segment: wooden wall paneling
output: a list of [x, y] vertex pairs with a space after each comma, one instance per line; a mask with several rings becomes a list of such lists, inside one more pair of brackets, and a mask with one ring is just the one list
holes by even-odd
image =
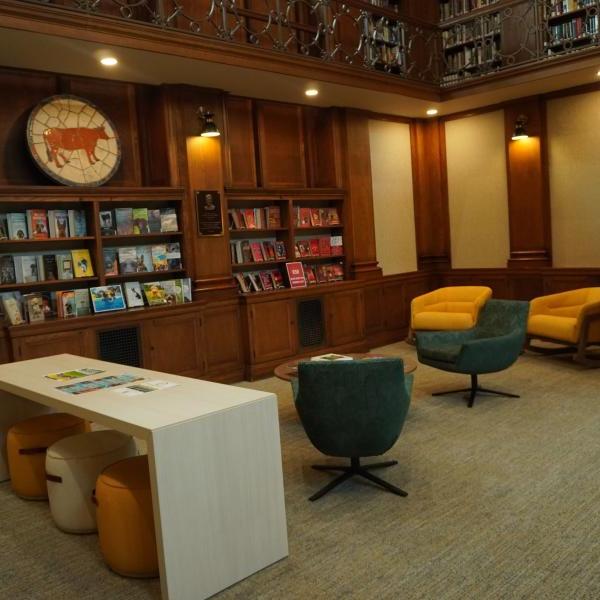
[[252, 363], [256, 363], [279, 359], [284, 359], [292, 356], [296, 353], [298, 345], [296, 322], [296, 302], [292, 298], [270, 302], [258, 302], [248, 305], [248, 319], [249, 357]]
[[534, 298], [545, 294], [544, 283], [544, 279], [542, 273], [531, 273], [528, 271], [526, 275], [519, 273], [511, 273], [507, 275], [506, 290], [505, 295], [501, 295], [495, 291], [495, 297], [502, 298], [508, 298], [518, 300], [530, 300]]
[[380, 331], [384, 328], [386, 311], [384, 300], [384, 291], [382, 285], [379, 283], [375, 285], [370, 285], [365, 287], [363, 296], [364, 300], [365, 324], [365, 333], [369, 335]]
[[35, 164], [31, 157], [27, 146], [26, 135], [27, 120], [32, 109], [41, 101], [57, 92], [57, 78], [52, 74], [1, 68], [0, 73], [0, 88], [2, 92], [2, 100], [0, 104], [0, 185], [47, 185], [53, 183]]
[[[505, 124], [508, 192], [510, 232], [510, 254], [509, 267], [550, 266], [552, 261], [551, 240], [551, 225], [547, 157], [547, 147], [545, 107], [544, 101], [539, 97], [533, 97], [508, 104], [505, 108]], [[514, 130], [516, 120], [521, 114], [528, 118], [527, 128], [530, 138], [516, 141], [511, 140]]]
[[214, 375], [236, 373], [242, 378], [244, 361], [240, 314], [240, 308], [237, 301], [226, 303], [221, 303], [205, 307], [202, 314], [202, 320], [204, 331], [205, 355], [207, 375], [212, 376]]
[[89, 328], [49, 333], [37, 333], [32, 329], [31, 334], [11, 338], [13, 359], [18, 361], [58, 354], [67, 353], [93, 358], [97, 357], [95, 330]]
[[543, 271], [543, 294], [551, 294], [586, 287], [596, 287], [600, 286], [600, 269], [570, 269], [552, 270], [548, 269]]
[[256, 162], [256, 156], [253, 111], [253, 103], [251, 99], [233, 96], [226, 96], [225, 101], [225, 124], [226, 142], [225, 179], [227, 187], [244, 188], [258, 188]]
[[60, 84], [61, 92], [75, 95], [91, 101], [109, 116], [119, 134], [122, 156], [119, 168], [110, 182], [110, 186], [142, 186], [142, 180], [136, 97], [136, 88], [135, 84], [116, 81], [79, 77], [60, 77]]
[[408, 323], [406, 316], [405, 284], [402, 280], [396, 281], [393, 280], [388, 283], [384, 283], [383, 289], [384, 301], [384, 324], [386, 329], [391, 330], [401, 329], [407, 327]]
[[381, 277], [382, 272], [377, 262], [373, 205], [368, 116], [358, 111], [350, 110], [341, 111], [344, 184], [347, 193], [344, 208], [345, 238], [345, 249], [352, 276], [357, 279], [367, 279]]
[[0, 328], [0, 364], [11, 362], [12, 360], [11, 344], [6, 332], [6, 328]]
[[448, 189], [446, 169], [446, 159], [444, 125], [440, 120], [433, 119], [425, 121], [414, 121], [411, 126], [411, 139], [416, 242], [419, 268], [433, 266], [443, 269], [450, 267], [450, 234], [448, 204]]
[[485, 269], [456, 269], [448, 271], [445, 278], [444, 285], [452, 286], [471, 285], [489, 286], [493, 291], [493, 298], [512, 298], [512, 291], [508, 282], [508, 271], [505, 269]]
[[338, 346], [362, 340], [365, 335], [365, 325], [363, 292], [361, 288], [346, 291], [327, 294], [326, 299], [327, 326], [328, 344], [332, 346]]
[[269, 188], [302, 188], [307, 186], [303, 119], [302, 106], [275, 102], [257, 101], [256, 106], [260, 164], [262, 186]]

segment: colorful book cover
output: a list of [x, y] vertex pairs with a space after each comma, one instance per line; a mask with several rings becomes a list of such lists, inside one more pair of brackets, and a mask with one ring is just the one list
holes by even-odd
[[121, 286], [122, 285], [115, 285], [94, 287], [90, 288], [91, 301], [94, 313], [98, 313], [126, 309], [125, 302]]
[[316, 274], [318, 283], [326, 283], [328, 280], [328, 270], [326, 265], [321, 264], [316, 266]]
[[239, 211], [239, 209], [229, 209], [228, 211], [229, 221], [229, 225], [231, 230], [236, 230], [243, 229], [243, 227]]
[[128, 308], [140, 307], [144, 306], [144, 299], [143, 294], [140, 283], [136, 281], [129, 282], [125, 282], [124, 286], [125, 288], [125, 294]]
[[58, 280], [58, 273], [56, 257], [54, 254], [46, 254], [42, 256], [43, 269], [44, 273], [44, 280], [49, 281]]
[[299, 221], [297, 225], [299, 227], [311, 227], [311, 209], [307, 207], [300, 207], [299, 212]]
[[161, 214], [160, 209], [148, 209], [148, 228], [150, 233], [161, 233]]
[[334, 281], [340, 281], [344, 279], [344, 272], [343, 265], [339, 263], [336, 263], [331, 265], [330, 272]]
[[1, 295], [2, 301], [3, 311], [6, 318], [11, 325], [19, 325], [25, 323], [25, 321], [21, 312], [20, 301], [20, 297], [13, 293], [6, 293]]
[[262, 262], [266, 259], [263, 255], [261, 244], [260, 242], [251, 242], [250, 245], [252, 256], [252, 260], [255, 262]]
[[149, 233], [148, 220], [148, 208], [133, 208], [132, 214], [133, 220], [133, 233], [137, 235], [138, 234], [144, 234]]
[[344, 251], [343, 246], [343, 238], [340, 234], [340, 236], [331, 236], [330, 240], [331, 252], [331, 256], [339, 256], [343, 255]]
[[102, 236], [114, 236], [116, 233], [114, 214], [112, 210], [103, 210], [99, 212], [99, 216]]
[[91, 312], [90, 301], [90, 297], [89, 292], [87, 288], [82, 288], [73, 290], [74, 294], [75, 314], [77, 317], [89, 315]]
[[7, 213], [7, 222], [9, 239], [14, 240], [28, 239], [28, 233], [25, 213]]
[[314, 227], [320, 227], [323, 225], [321, 217], [321, 213], [319, 208], [311, 208], [310, 211], [310, 215], [311, 225]]
[[104, 270], [105, 275], [119, 275], [118, 263], [118, 249], [113, 247], [103, 248]]
[[260, 278], [257, 273], [255, 273], [251, 272], [247, 274], [249, 282], [250, 282], [251, 289], [257, 292], [263, 291], [263, 290]]
[[262, 241], [262, 249], [265, 260], [270, 261], [275, 261], [277, 258], [275, 253], [274, 244], [272, 241]]
[[178, 231], [177, 214], [175, 208], [166, 208], [160, 209], [161, 219], [161, 232], [174, 232]]
[[243, 209], [242, 212], [244, 220], [245, 226], [248, 229], [256, 229], [255, 213], [253, 209], [247, 208], [249, 209]]
[[308, 286], [317, 284], [317, 280], [315, 272], [313, 266], [309, 265], [305, 265], [305, 273]]
[[168, 270], [168, 265], [166, 251], [166, 244], [159, 244], [151, 246], [151, 258], [154, 271], [164, 271]]
[[74, 277], [74, 273], [73, 262], [71, 254], [65, 254], [56, 254], [56, 260], [58, 275], [58, 279], [62, 280], [73, 279]]
[[332, 207], [328, 208], [328, 213], [327, 224], [330, 225], [340, 225], [340, 217], [339, 219], [338, 209], [335, 207]]
[[44, 314], [46, 319], [56, 316], [56, 292], [43, 291], [41, 293], [42, 299], [42, 303]]
[[73, 270], [75, 278], [86, 277], [94, 277], [94, 271], [90, 254], [88, 249], [73, 249], [71, 253], [73, 261]]
[[281, 227], [281, 211], [279, 206], [270, 206], [266, 208], [267, 214], [267, 218], [268, 228], [272, 229]]
[[4, 255], [0, 257], [0, 284], [12, 284], [16, 283], [16, 278], [14, 260], [12, 255]]
[[134, 234], [133, 212], [132, 208], [124, 208], [120, 207], [115, 209], [114, 213], [115, 217], [116, 231], [118, 235], [124, 235], [122, 236], [130, 235]]
[[149, 306], [154, 306], [159, 305], [166, 304], [166, 293], [163, 287], [162, 282], [150, 282], [143, 284], [143, 291]]
[[55, 238], [65, 238], [69, 237], [68, 218], [68, 214], [67, 210], [58, 209], [60, 210], [54, 210], [52, 214], [53, 216], [53, 229]]
[[31, 323], [40, 322], [45, 320], [45, 316], [43, 306], [42, 295], [39, 293], [32, 293], [23, 295], [23, 303], [28, 321]]
[[321, 237], [323, 238], [319, 238], [319, 255], [322, 256], [327, 256], [331, 255], [331, 247], [330, 238], [328, 237]]
[[33, 239], [48, 239], [49, 237], [47, 215], [47, 211], [44, 209], [33, 209], [30, 211], [31, 227], [31, 233], [30, 237]]
[[278, 270], [274, 270], [270, 272], [271, 274], [272, 279], [273, 283], [275, 289], [280, 289], [285, 288], [285, 284], [284, 279], [280, 271]]
[[38, 270], [38, 264], [36, 256], [29, 255], [25, 255], [20, 257], [20, 268], [21, 270], [23, 283], [30, 283], [39, 281]]
[[318, 238], [314, 238], [309, 241], [310, 249], [310, 255], [313, 256], [320, 256], [320, 245], [319, 240]]
[[166, 254], [168, 266], [168, 270], [181, 270], [182, 268], [181, 253], [180, 244], [177, 242], [174, 243], [166, 244]]
[[129, 273], [133, 273], [137, 272], [137, 252], [135, 247], [118, 247], [119, 272], [122, 274]]
[[286, 249], [285, 244], [283, 241], [279, 240], [275, 240], [274, 244], [275, 256], [277, 260], [284, 259], [286, 259]]
[[243, 274], [238, 272], [238, 273], [233, 274], [237, 282], [239, 288], [241, 293], [247, 293], [250, 291], [248, 287], [244, 278]]
[[259, 274], [260, 279], [263, 290], [268, 291], [273, 290], [274, 288], [272, 280], [268, 271], [260, 271]]
[[173, 279], [171, 280], [166, 280], [162, 282], [163, 288], [165, 291], [165, 299], [168, 304], [180, 304], [184, 302], [183, 291], [180, 279]]
[[76, 317], [76, 313], [75, 296], [74, 290], [69, 290], [60, 292], [60, 298], [61, 308], [60, 313], [63, 318], [69, 318]]
[[296, 242], [298, 253], [300, 257], [307, 257], [311, 255], [310, 247], [310, 243], [309, 240], [304, 239], [306, 240], [299, 240]]
[[290, 286], [292, 288], [306, 287], [306, 281], [303, 266], [301, 262], [287, 262], [286, 265], [286, 269]]
[[86, 220], [85, 211], [81, 209], [69, 209], [68, 214], [69, 230], [72, 237], [83, 237], [87, 235], [87, 227]]
[[136, 272], [148, 272], [153, 271], [153, 260], [151, 248], [150, 246], [139, 246], [135, 248], [136, 252]]

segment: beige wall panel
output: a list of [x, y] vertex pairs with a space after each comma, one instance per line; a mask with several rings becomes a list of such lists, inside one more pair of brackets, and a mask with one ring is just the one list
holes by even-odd
[[553, 260], [554, 267], [600, 267], [600, 92], [593, 92], [549, 101], [547, 110], [550, 187], [552, 223]]
[[501, 268], [506, 267], [510, 252], [506, 162], [505, 149], [504, 115], [502, 110], [446, 122], [446, 142], [452, 263], [453, 268]]
[[376, 120], [369, 120], [369, 127], [375, 231], [377, 258], [384, 275], [390, 275], [409, 272], [417, 270], [417, 261], [411, 157], [410, 129], [407, 124]]

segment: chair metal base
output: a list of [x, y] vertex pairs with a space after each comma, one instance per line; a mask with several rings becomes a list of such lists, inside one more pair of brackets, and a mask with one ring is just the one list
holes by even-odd
[[433, 396], [439, 396], [462, 393], [466, 393], [465, 399], [467, 400], [469, 409], [473, 406], [475, 398], [477, 394], [489, 394], [513, 398], [520, 398], [520, 396], [515, 394], [481, 387], [478, 384], [478, 378], [477, 374], [471, 374], [471, 387], [467, 388], [432, 393]]
[[359, 457], [351, 457], [351, 465], [312, 465], [312, 468], [319, 471], [340, 471], [343, 473], [314, 494], [308, 499], [312, 502], [317, 500], [354, 475], [360, 476], [399, 496], [405, 497], [409, 494], [403, 490], [370, 473], [373, 470], [389, 467], [398, 464], [396, 460], [366, 465], [361, 465]]

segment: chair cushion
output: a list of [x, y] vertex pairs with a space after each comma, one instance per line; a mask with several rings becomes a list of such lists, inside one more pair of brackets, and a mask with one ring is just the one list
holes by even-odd
[[527, 334], [573, 343], [577, 343], [577, 319], [573, 317], [558, 316], [542, 314], [529, 316]]
[[416, 330], [461, 330], [472, 328], [475, 324], [472, 314], [461, 312], [450, 312], [424, 311], [413, 315], [413, 328]]
[[435, 347], [419, 346], [419, 352], [420, 358], [421, 358], [448, 363], [452, 363], [456, 362], [462, 348], [462, 344], [442, 343], [438, 342]]

